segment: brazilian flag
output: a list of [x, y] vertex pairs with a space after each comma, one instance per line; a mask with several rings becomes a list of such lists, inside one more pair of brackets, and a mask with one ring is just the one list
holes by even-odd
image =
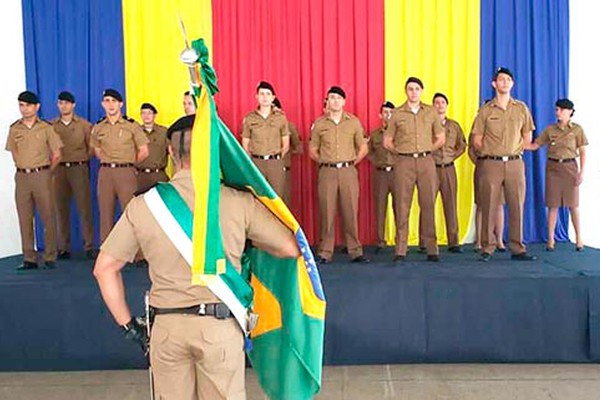
[[193, 42], [192, 46], [200, 57], [195, 67], [196, 80], [202, 84], [202, 89], [196, 91], [198, 105], [192, 138], [192, 175], [195, 191], [193, 238], [194, 253], [192, 269], [193, 283], [206, 285], [211, 276], [223, 274], [225, 270], [224, 254], [220, 237], [219, 214], [219, 184], [221, 179], [228, 185], [247, 189], [285, 225], [293, 232], [301, 255], [296, 259], [278, 259], [258, 249], [250, 249], [246, 255], [249, 266], [247, 276], [253, 290], [253, 312], [259, 315], [258, 323], [250, 333], [252, 347], [248, 354], [263, 389], [271, 399], [311, 399], [319, 390], [321, 385], [324, 327], [326, 303], [317, 266], [305, 235], [293, 215], [267, 182], [230, 131], [217, 115], [213, 97], [217, 90], [215, 71], [208, 63], [208, 50], [201, 39]]

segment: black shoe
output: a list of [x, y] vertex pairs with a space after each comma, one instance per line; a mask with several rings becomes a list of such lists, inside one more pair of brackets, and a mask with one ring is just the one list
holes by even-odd
[[503, 253], [507, 251], [507, 248], [505, 247], [498, 247], [495, 249], [499, 252]]
[[16, 268], [17, 271], [22, 271], [39, 269], [37, 263], [28, 261], [24, 261], [23, 264]]
[[420, 254], [426, 254], [427, 250], [426, 247], [419, 246], [418, 250], [416, 251]]
[[374, 253], [374, 254], [378, 254], [382, 252], [383, 251], [383, 247], [378, 246], [378, 247], [375, 248]]
[[71, 253], [67, 251], [63, 250], [60, 250], [57, 255], [57, 259], [63, 260], [70, 259], [71, 257]]
[[576, 246], [576, 251], [579, 252], [583, 252], [584, 250], [584, 246], [582, 245], [580, 246]]
[[90, 260], [95, 260], [98, 254], [98, 250], [92, 249], [86, 251], [86, 258]]
[[448, 248], [448, 252], [458, 254], [462, 254], [463, 252], [463, 250], [461, 246], [452, 246]]
[[488, 262], [491, 258], [491, 254], [486, 252], [482, 252], [480, 256], [479, 260], [483, 262]]
[[348, 248], [346, 247], [342, 247], [340, 251], [341, 254], [348, 254]]
[[430, 262], [439, 262], [440, 260], [440, 259], [439, 255], [435, 254], [430, 254], [428, 255], [427, 256], [427, 261]]
[[356, 257], [351, 260], [352, 263], [370, 263], [370, 260], [363, 255], [361, 255]]
[[45, 261], [44, 265], [40, 267], [42, 268], [40, 269], [47, 270], [51, 270], [56, 269], [56, 262], [54, 261]]
[[475, 253], [480, 253], [482, 251], [481, 247], [474, 247], [473, 250]]
[[524, 253], [516, 254], [512, 254], [511, 257], [512, 260], [521, 261], [533, 261], [537, 260], [537, 257], [533, 255], [528, 254], [527, 252], [522, 252]]
[[331, 260], [327, 259], [326, 258], [321, 256], [317, 256], [315, 260], [317, 263], [318, 264], [322, 265], [323, 264], [327, 264], [331, 263]]
[[550, 252], [554, 252], [555, 249], [554, 246], [546, 246], [545, 249], [545, 251]]
[[393, 262], [397, 263], [398, 262], [403, 262], [405, 259], [406, 258], [405, 255], [395, 255], [393, 259]]

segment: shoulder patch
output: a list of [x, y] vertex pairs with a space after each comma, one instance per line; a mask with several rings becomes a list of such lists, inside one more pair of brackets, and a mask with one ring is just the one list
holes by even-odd
[[127, 115], [123, 115], [123, 119], [124, 119], [129, 122], [133, 123], [137, 123], [136, 122], [133, 118], [128, 117]]
[[96, 121], [96, 124], [98, 124], [106, 120], [106, 117], [107, 116], [103, 117]]
[[11, 127], [15, 126], [17, 124], [22, 120], [19, 119], [15, 121], [9, 126]]

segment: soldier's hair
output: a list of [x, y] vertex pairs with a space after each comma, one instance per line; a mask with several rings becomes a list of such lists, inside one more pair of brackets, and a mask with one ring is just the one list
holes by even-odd
[[175, 163], [189, 163], [191, 158], [190, 159], [191, 145], [191, 129], [185, 129], [187, 130], [173, 132], [170, 142], [173, 150], [173, 157]]

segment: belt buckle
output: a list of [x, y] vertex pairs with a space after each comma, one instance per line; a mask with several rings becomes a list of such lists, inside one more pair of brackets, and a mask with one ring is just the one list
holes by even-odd
[[27, 168], [23, 169], [26, 171], [24, 172], [28, 174], [33, 172], [33, 169]]
[[414, 153], [412, 154], [413, 158], [418, 158], [419, 157], [419, 153]]
[[391, 166], [387, 166], [383, 169], [387, 172], [393, 171], [392, 170], [393, 168]]
[[206, 314], [206, 304], [203, 303], [199, 305], [198, 314], [198, 315], [205, 316]]
[[558, 161], [559, 163], [563, 163], [564, 161], [564, 159], [559, 159]]
[[71, 163], [69, 162], [65, 162], [64, 166], [65, 165], [67, 167], [71, 167]]
[[505, 162], [509, 161], [509, 156], [502, 156], [501, 158], [503, 162]]
[[341, 162], [339, 162], [335, 164], [335, 167], [338, 168], [338, 169], [343, 167], [343, 163]]
[[116, 163], [110, 163], [110, 168], [116, 168]]

